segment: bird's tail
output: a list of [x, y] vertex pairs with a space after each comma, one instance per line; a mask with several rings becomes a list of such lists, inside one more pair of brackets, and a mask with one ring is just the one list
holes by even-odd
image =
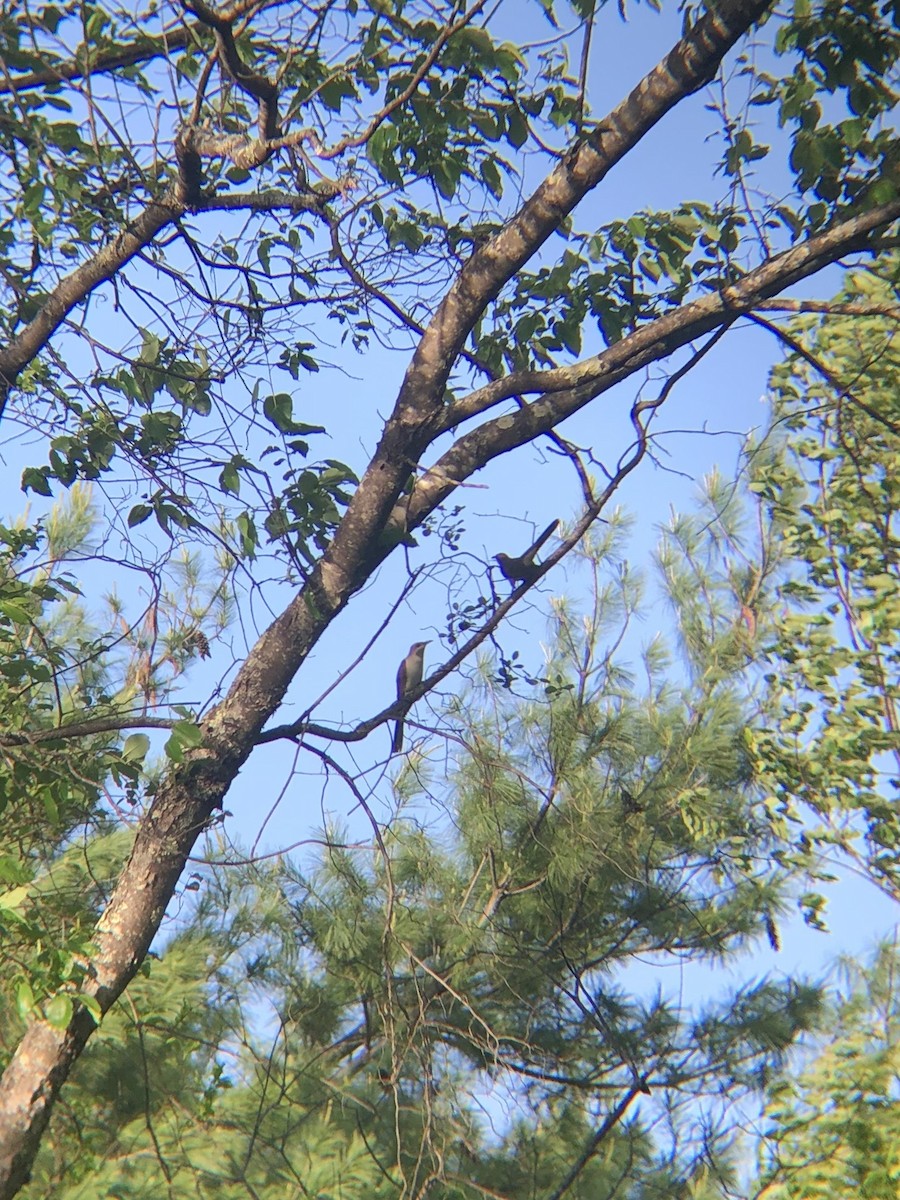
[[555, 519], [539, 536], [524, 557], [532, 558], [542, 546], [549, 538], [559, 524], [559, 519]]
[[402, 720], [397, 720], [395, 724], [391, 753], [396, 755], [402, 751], [404, 727]]

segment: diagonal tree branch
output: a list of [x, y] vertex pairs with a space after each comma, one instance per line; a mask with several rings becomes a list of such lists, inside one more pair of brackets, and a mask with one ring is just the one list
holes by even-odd
[[542, 245], [579, 201], [680, 101], [707, 83], [738, 38], [770, 7], [770, 0], [723, 0], [680, 39], [671, 51], [593, 131], [589, 138], [576, 144], [500, 232], [468, 260], [420, 338], [383, 435], [321, 566], [315, 586], [324, 583], [347, 596], [362, 583], [380, 529], [425, 448], [443, 427], [443, 398], [447, 379], [476, 321], [510, 278]]
[[[44, 348], [69, 314], [99, 286], [113, 279], [126, 264], [148, 246], [159, 233], [179, 220], [188, 210], [197, 211], [200, 205], [189, 202], [184, 185], [180, 181], [168, 190], [160, 200], [151, 202], [127, 227], [83, 264], [60, 281], [31, 320], [0, 352], [0, 418], [3, 413], [8, 396], [20, 373]], [[276, 208], [323, 213], [326, 198], [311, 193], [300, 197], [291, 197], [282, 193], [263, 193], [266, 211]], [[259, 197], [245, 194], [233, 197], [211, 197], [208, 206], [211, 210], [248, 208], [256, 211], [262, 207]]]
[[[771, 287], [777, 292], [791, 283], [785, 271], [802, 271], [798, 278], [807, 277], [844, 254], [866, 249], [871, 238], [900, 214], [894, 201], [872, 208], [858, 217], [832, 226], [828, 231], [775, 256], [754, 271], [749, 272], [739, 283], [715, 294], [738, 315], [749, 311], [742, 298], [744, 286], [758, 297], [751, 308], [767, 311], [839, 313], [849, 315], [900, 317], [900, 308], [854, 304], [846, 305], [815, 301], [778, 301], [766, 299]], [[511, 397], [532, 393], [548, 394], [569, 389], [604, 378], [623, 354], [630, 359], [634, 347], [640, 347], [648, 330], [656, 331], [651, 340], [660, 332], [660, 326], [679, 325], [689, 312], [714, 311], [715, 305], [708, 298], [685, 305], [634, 332], [596, 356], [568, 366], [545, 370], [518, 371], [494, 380], [448, 406], [439, 428], [446, 431]], [[838, 244], [848, 247], [835, 254], [834, 249]]]
[[826, 300], [780, 298], [766, 301], [756, 306], [758, 310], [763, 311], [798, 314], [809, 313], [866, 317], [881, 316], [894, 320], [900, 320], [900, 305], [873, 304], [857, 302], [844, 303]]
[[37, 356], [69, 313], [99, 285], [108, 281], [161, 231], [184, 213], [185, 205], [181, 187], [175, 185], [160, 200], [151, 202], [134, 221], [96, 254], [62, 280], [50, 294], [35, 316], [0, 352], [0, 417], [3, 412], [9, 393], [21, 371]]
[[561, 1200], [590, 1161], [596, 1154], [615, 1126], [619, 1123], [638, 1094], [643, 1090], [648, 1090], [644, 1082], [643, 1087], [635, 1084], [629, 1088], [619, 1102], [608, 1114], [595, 1131], [587, 1140], [581, 1152], [570, 1169], [546, 1200]]
[[687, 32], [659, 64], [581, 141], [577, 143], [496, 236], [475, 252], [437, 310], [417, 348], [398, 400], [397, 412], [408, 406], [433, 408], [442, 402], [444, 386], [463, 344], [488, 303], [549, 238], [569, 214], [675, 105], [713, 79], [725, 54], [771, 6], [771, 0], [722, 0]]
[[884, 426], [894, 436], [900, 435], [900, 427], [885, 414], [880, 413], [856, 395], [847, 384], [843, 384], [828, 367], [821, 357], [811, 352], [789, 331], [755, 314], [751, 314], [752, 320], [777, 338], [794, 353], [805, 361], [824, 378], [839, 400], [845, 398], [853, 405], [863, 411], [873, 421]]
[[85, 61], [80, 58], [67, 59], [38, 68], [21, 75], [12, 75], [5, 66], [0, 72], [0, 94], [14, 94], [40, 87], [111, 72], [121, 68], [139, 64], [184, 48], [194, 39], [197, 27], [181, 26], [165, 31], [159, 35], [142, 39], [126, 46], [112, 48], [100, 53], [95, 53], [92, 60]]
[[489, 420], [463, 436], [418, 480], [407, 507], [407, 522], [412, 528], [460, 483], [496, 457], [546, 432], [636, 371], [672, 353], [720, 325], [750, 312], [763, 300], [822, 269], [844, 255], [868, 248], [879, 230], [900, 217], [900, 199], [895, 199], [841, 223], [759, 266], [727, 289], [684, 305], [637, 330], [596, 357], [582, 363], [545, 372], [522, 372], [487, 385], [455, 406], [453, 423], [479, 412], [498, 395], [541, 390], [541, 379], [546, 385], [539, 398], [514, 412]]
[[[197, 34], [203, 25], [198, 22], [164, 28], [161, 34], [142, 37], [130, 44], [108, 48], [99, 52], [83, 44], [72, 58], [50, 63], [19, 75], [13, 74], [0, 58], [0, 94], [13, 94], [43, 86], [81, 79], [148, 62], [159, 57], [164, 57], [197, 41]], [[229, 24], [259, 6], [259, 0], [236, 0], [219, 14], [219, 18]]]

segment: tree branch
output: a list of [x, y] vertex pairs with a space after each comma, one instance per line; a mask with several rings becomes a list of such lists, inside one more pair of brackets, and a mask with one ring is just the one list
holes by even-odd
[[5, 65], [0, 78], [0, 94], [13, 94], [43, 86], [72, 81], [149, 61], [161, 55], [166, 55], [175, 50], [183, 49], [192, 41], [198, 26], [182, 26], [165, 31], [160, 35], [143, 39], [123, 48], [109, 50], [93, 56], [93, 61], [89, 61], [86, 54], [35, 69], [22, 75], [11, 75]]
[[576, 144], [501, 231], [467, 261], [421, 337], [380, 441], [320, 567], [314, 586], [328, 585], [329, 603], [343, 603], [362, 584], [377, 557], [378, 534], [423, 451], [442, 428], [445, 384], [469, 333], [489, 302], [524, 263], [542, 246], [572, 209], [645, 134], [678, 102], [701, 87], [714, 75], [724, 55], [770, 5], [769, 0], [724, 0], [703, 17], [587, 139]]
[[604, 179], [610, 170], [679, 102], [709, 82], [732, 45], [771, 7], [771, 0], [723, 0], [686, 33], [660, 63], [584, 139], [576, 144], [500, 232], [472, 255], [435, 313], [416, 351], [397, 403], [397, 414], [409, 407], [426, 412], [441, 403], [447, 378], [464, 343], [487, 304], [546, 241], [581, 200]]
[[171, 730], [177, 723], [177, 719], [140, 716], [133, 718], [100, 717], [49, 728], [44, 728], [12, 733], [0, 733], [0, 747], [13, 747], [32, 746], [49, 742], [69, 740], [75, 738], [87, 737], [109, 732], [119, 732], [130, 729], [160, 729]]
[[492, 383], [455, 405], [453, 419], [443, 418], [437, 427], [440, 432], [505, 395], [543, 389], [539, 398], [515, 412], [496, 417], [461, 437], [416, 483], [407, 510], [407, 521], [412, 528], [462, 481], [500, 455], [549, 430], [639, 369], [668, 355], [719, 326], [751, 312], [763, 299], [813, 274], [844, 255], [867, 248], [878, 229], [900, 217], [900, 199], [895, 199], [839, 224], [761, 265], [726, 290], [684, 305], [641, 328], [591, 360], [546, 372], [522, 372]]
[[[845, 254], [867, 249], [872, 236], [900, 215], [900, 204], [895, 199], [838, 224], [774, 257], [747, 273], [740, 281], [708, 297], [683, 305], [633, 332], [594, 357], [572, 365], [541, 371], [518, 371], [491, 382], [448, 406], [438, 428], [442, 433], [510, 397], [532, 393], [550, 394], [576, 388], [615, 375], [618, 383], [623, 367], [626, 377], [645, 363], [634, 359], [642, 357], [647, 347], [662, 338], [672, 339], [670, 352], [713, 327], [726, 312], [734, 316], [749, 313], [751, 309], [769, 307], [766, 297], [816, 272]], [[680, 335], [686, 324], [691, 325], [706, 318], [708, 323], [686, 339]]]
[[635, 1098], [642, 1089], [637, 1086], [632, 1086], [627, 1091], [619, 1103], [609, 1112], [604, 1120], [587, 1142], [578, 1158], [557, 1187], [547, 1196], [546, 1200], [560, 1200], [570, 1188], [586, 1165], [594, 1156], [606, 1138], [623, 1117]]
[[99, 285], [108, 281], [163, 229], [185, 213], [186, 203], [183, 186], [177, 184], [169, 189], [161, 200], [151, 202], [134, 221], [87, 261], [59, 282], [47, 298], [35, 316], [0, 352], [0, 416], [2, 416], [9, 393], [19, 374], [40, 352], [69, 313]]
[[[139, 64], [184, 48], [197, 40], [197, 33], [202, 27], [200, 22], [170, 27], [158, 35], [145, 37], [127, 46], [91, 54], [91, 48], [83, 43], [72, 58], [40, 67], [18, 76], [11, 75], [5, 63], [0, 71], [0, 94], [12, 94], [42, 86], [76, 80], [110, 72], [120, 68]], [[258, 6], [258, 0], [237, 0], [218, 16], [227, 22], [232, 22]]]
[[894, 320], [900, 320], [900, 306], [852, 302], [844, 303], [825, 300], [780, 298], [765, 301], [756, 306], [758, 310], [799, 314], [806, 313], [816, 313], [828, 315], [871, 317], [882, 316]]
[[883, 426], [895, 436], [900, 435], [900, 426], [864, 402], [836, 377], [820, 357], [814, 354], [789, 332], [774, 323], [751, 313], [751, 319], [762, 328], [771, 333], [793, 352], [804, 360], [818, 372], [835, 392], [838, 399], [845, 398], [862, 411], [874, 422]]

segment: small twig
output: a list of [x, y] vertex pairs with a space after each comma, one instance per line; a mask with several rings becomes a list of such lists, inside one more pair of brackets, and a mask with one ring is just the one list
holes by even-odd
[[641, 1089], [633, 1085], [628, 1090], [620, 1102], [613, 1108], [599, 1127], [589, 1139], [582, 1152], [562, 1181], [549, 1195], [544, 1200], [559, 1200], [570, 1188], [586, 1165], [596, 1153], [602, 1143], [620, 1121]]
[[845, 398], [856, 407], [896, 436], [900, 433], [900, 426], [892, 422], [853, 393], [848, 386], [844, 386], [818, 356], [809, 351], [799, 340], [785, 330], [755, 313], [751, 312], [747, 314], [750, 320], [772, 333], [817, 371], [836, 392], [838, 399]]

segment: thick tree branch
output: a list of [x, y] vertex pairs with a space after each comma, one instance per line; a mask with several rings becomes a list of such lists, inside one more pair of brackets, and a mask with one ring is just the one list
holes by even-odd
[[[202, 27], [199, 22], [195, 24], [181, 24], [167, 28], [159, 35], [143, 37], [128, 45], [107, 48], [99, 52], [89, 46], [81, 45], [72, 58], [48, 64], [19, 75], [12, 74], [5, 65], [0, 70], [0, 95], [21, 92], [43, 86], [72, 81], [151, 61], [155, 58], [164, 57], [197, 41], [197, 34]], [[259, 0], [237, 0], [218, 15], [220, 19], [229, 23], [259, 6]]]
[[823, 300], [780, 298], [776, 300], [766, 300], [755, 307], [762, 311], [790, 313], [796, 314], [811, 313], [829, 315], [869, 317], [882, 316], [894, 320], [900, 320], [900, 306], [895, 305], [873, 304], [861, 302], [843, 302]]
[[[91, 258], [63, 279], [49, 295], [36, 315], [0, 352], [0, 416], [2, 416], [9, 393], [21, 371], [42, 351], [65, 318], [98, 286], [111, 280], [133, 258], [149, 245], [156, 236], [169, 225], [174, 223], [190, 209], [198, 209], [200, 205], [190, 203], [184, 187], [179, 181], [158, 201], [153, 201], [121, 232]], [[313, 193], [295, 197], [279, 191], [255, 195], [217, 196], [203, 201], [203, 209], [246, 209], [271, 211], [276, 208], [287, 208], [293, 211], [323, 212], [327, 198]]]
[[751, 312], [761, 301], [805, 278], [847, 254], [867, 248], [879, 229], [900, 217], [900, 198], [841, 223], [759, 266], [727, 289], [686, 304], [634, 332], [591, 360], [546, 372], [522, 372], [488, 385], [454, 407], [454, 416], [447, 426], [483, 410], [486, 396], [496, 403], [494, 388], [513, 394], [541, 390], [541, 397], [515, 412], [496, 417], [464, 435], [418, 480], [407, 508], [407, 523], [413, 527], [464, 480], [496, 457], [546, 432], [636, 371], [667, 356], [719, 326]]
[[670, 109], [713, 77], [727, 51], [770, 6], [770, 0], [723, 0], [712, 13], [707, 13], [589, 136], [570, 151], [500, 232], [469, 259], [428, 325], [416, 349], [379, 444], [322, 564], [322, 580], [346, 597], [364, 581], [380, 531], [412, 470], [442, 425], [445, 384], [473, 326], [504, 285], [544, 243], [573, 209]]
[[92, 60], [86, 55], [49, 64], [20, 75], [13, 75], [7, 67], [0, 71], [0, 94], [14, 94], [39, 87], [111, 72], [123, 67], [136, 65], [184, 48], [194, 39], [197, 27], [182, 25], [163, 32], [161, 35], [145, 38], [130, 45], [93, 54]]
[[472, 256], [440, 305], [416, 350], [397, 404], [398, 414], [408, 405], [424, 416], [442, 401], [446, 381], [463, 344], [488, 303], [559, 227], [562, 220], [675, 105], [710, 81], [733, 44], [771, 7], [771, 0], [723, 0], [692, 27], [657, 66], [597, 126], [585, 140], [578, 142], [501, 231]]
[[37, 729], [12, 733], [0, 733], [0, 747], [24, 747], [59, 741], [64, 741], [112, 732], [118, 733], [130, 729], [162, 729], [171, 730], [177, 723], [177, 718], [160, 718], [141, 716], [116, 718], [111, 716], [75, 722], [54, 727]]
[[158, 201], [151, 202], [134, 221], [87, 261], [67, 276], [54, 288], [32, 320], [0, 352], [0, 417], [3, 412], [9, 393], [21, 371], [37, 356], [69, 313], [99, 285], [110, 280], [163, 229], [185, 213], [186, 205], [183, 188], [176, 184]]
[[201, 0], [181, 0], [185, 8], [196, 16], [202, 24], [209, 28], [214, 34], [221, 64], [231, 77], [233, 81], [257, 101], [259, 105], [259, 142], [263, 145], [279, 135], [278, 101], [279, 93], [277, 84], [255, 71], [242, 60], [234, 40], [233, 25], [240, 13], [230, 10], [225, 13], [218, 12]]
[[327, 198], [312, 191], [300, 194], [271, 189], [262, 192], [254, 193], [225, 194], [204, 198], [203, 211], [234, 211], [245, 210], [268, 213], [280, 210], [286, 210], [294, 213], [303, 212], [324, 213], [324, 206]]
[[[767, 297], [812, 274], [845, 254], [866, 249], [873, 235], [900, 216], [898, 201], [890, 201], [842, 222], [772, 258], [729, 287], [701, 299], [682, 306], [635, 331], [596, 356], [568, 366], [553, 369], [516, 372], [493, 381], [448, 406], [438, 428], [443, 432], [513, 396], [537, 393], [545, 395], [579, 387], [618, 374], [615, 383], [644, 364], [636, 361], [662, 337], [675, 337], [672, 349], [685, 344], [678, 331], [706, 318], [708, 324], [698, 332], [705, 333], [716, 324], [727, 311], [738, 316], [755, 308], [772, 308]], [[625, 376], [617, 373], [624, 366]]]

